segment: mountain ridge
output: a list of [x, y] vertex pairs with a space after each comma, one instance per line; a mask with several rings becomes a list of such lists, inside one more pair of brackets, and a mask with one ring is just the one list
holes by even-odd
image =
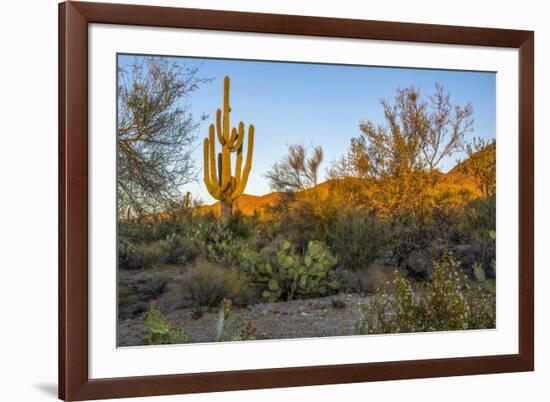
[[[275, 206], [284, 193], [275, 191], [262, 195], [243, 194], [234, 202], [234, 209], [239, 210], [245, 215], [251, 215], [256, 212], [261, 213], [265, 208]], [[438, 172], [441, 180], [440, 185], [445, 187], [452, 186], [459, 186], [468, 190], [475, 194], [479, 193], [474, 180], [464, 172], [464, 166], [467, 160], [457, 163], [448, 173]], [[330, 179], [320, 183], [314, 187], [301, 191], [305, 193], [319, 190], [322, 197], [329, 193], [331, 185], [337, 182], [338, 179]], [[200, 206], [198, 210], [203, 213], [209, 213], [220, 214], [220, 202], [218, 201], [212, 204]]]

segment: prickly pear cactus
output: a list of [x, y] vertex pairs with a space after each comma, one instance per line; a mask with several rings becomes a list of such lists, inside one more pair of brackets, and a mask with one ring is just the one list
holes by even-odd
[[256, 266], [256, 281], [265, 284], [266, 288], [263, 293], [264, 298], [271, 301], [282, 299], [291, 300], [297, 298], [305, 298], [325, 295], [338, 289], [339, 284], [334, 267], [337, 261], [324, 244], [316, 241], [310, 241], [306, 252], [302, 255], [296, 252], [294, 245], [288, 241], [281, 241], [278, 246], [278, 250], [272, 260]]
[[232, 316], [232, 305], [230, 300], [224, 299], [221, 304], [221, 307], [218, 316], [218, 320], [216, 324], [216, 335], [215, 342], [238, 341], [253, 340], [255, 339], [254, 335], [255, 329], [251, 323], [249, 322], [245, 324], [241, 319]]
[[[480, 263], [476, 262], [473, 266], [474, 275], [479, 284], [486, 290], [494, 295], [496, 292], [496, 280], [491, 278], [487, 278], [485, 271], [483, 267]], [[488, 235], [491, 239], [496, 240], [496, 231], [489, 231]], [[494, 259], [492, 262], [492, 266], [496, 273], [496, 262]]]
[[154, 308], [154, 304], [151, 302], [149, 311], [144, 316], [144, 324], [150, 333], [150, 337], [146, 338], [142, 341], [142, 344], [147, 345], [175, 344], [188, 343], [188, 337], [184, 331], [173, 326], [167, 320], [161, 312]]
[[489, 292], [494, 294], [496, 291], [496, 283], [495, 279], [487, 278], [484, 268], [481, 264], [476, 262], [473, 266], [474, 275], [477, 281], [483, 288]]

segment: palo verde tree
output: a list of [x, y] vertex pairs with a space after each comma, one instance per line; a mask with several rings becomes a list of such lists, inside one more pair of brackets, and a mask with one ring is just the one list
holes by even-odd
[[[247, 153], [244, 167], [242, 166], [243, 156], [243, 145], [245, 133], [244, 124], [242, 120], [237, 127], [230, 128], [230, 115], [231, 109], [229, 101], [230, 79], [227, 75], [224, 79], [223, 114], [222, 118], [222, 110], [218, 109], [216, 115], [216, 127], [212, 123], [209, 128], [209, 137], [204, 139], [204, 181], [208, 191], [212, 196], [220, 201], [221, 207], [221, 216], [225, 218], [232, 216], [233, 202], [242, 195], [246, 186], [251, 168], [254, 139], [254, 126], [250, 125], [248, 129], [248, 138]], [[232, 153], [236, 153], [235, 174], [232, 176], [231, 157]], [[222, 151], [216, 154], [215, 138], [216, 134]]]
[[194, 163], [191, 156], [199, 123], [191, 114], [184, 99], [197, 89], [204, 80], [197, 77], [198, 69], [194, 67], [186, 67], [161, 57], [135, 58], [133, 63], [118, 67], [117, 170], [117, 185], [119, 216], [138, 218], [146, 214], [165, 209], [181, 200], [182, 196], [179, 187], [195, 179]]
[[430, 206], [425, 204], [431, 202], [430, 194], [437, 181], [436, 173], [443, 160], [464, 149], [465, 141], [465, 134], [473, 129], [473, 107], [469, 103], [464, 106], [451, 104], [450, 94], [445, 92], [442, 85], [436, 84], [434, 93], [426, 98], [422, 97], [419, 89], [412, 87], [397, 90], [393, 102], [380, 100], [384, 113], [385, 123], [376, 124], [371, 121], [361, 121], [359, 125], [360, 136], [353, 138], [347, 155], [333, 166], [330, 174], [334, 177], [353, 177], [363, 179], [372, 179], [380, 184], [380, 207], [395, 215], [413, 214], [416, 219], [422, 219], [425, 210]]
[[361, 121], [359, 125], [361, 136], [352, 139], [350, 151], [345, 161], [349, 170], [362, 177], [379, 178], [389, 176], [398, 176], [403, 173], [423, 171], [431, 172], [437, 169], [443, 160], [464, 148], [465, 134], [473, 129], [473, 107], [468, 103], [463, 107], [451, 104], [449, 93], [445, 93], [442, 85], [436, 84], [434, 94], [425, 99], [421, 97], [420, 90], [413, 87], [397, 90], [393, 104], [386, 100], [381, 100], [386, 124], [375, 124], [370, 121]]

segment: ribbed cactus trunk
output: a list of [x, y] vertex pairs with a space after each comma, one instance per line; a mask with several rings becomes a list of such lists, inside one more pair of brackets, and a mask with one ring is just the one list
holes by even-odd
[[233, 204], [232, 202], [222, 201], [221, 202], [221, 215], [222, 219], [226, 219], [232, 216]]
[[[209, 128], [209, 136], [204, 141], [204, 182], [210, 194], [220, 201], [221, 214], [222, 218], [231, 217], [233, 209], [233, 202], [244, 192], [251, 167], [254, 136], [254, 125], [249, 125], [247, 153], [244, 168], [242, 168], [244, 133], [244, 122], [240, 122], [237, 128], [230, 129], [230, 115], [231, 109], [229, 103], [229, 77], [225, 77], [224, 82], [223, 111], [223, 119], [221, 108], [216, 111], [216, 125], [211, 124]], [[235, 175], [232, 175], [231, 166], [231, 157], [232, 153], [236, 153]], [[221, 153], [216, 154], [215, 138], [216, 134], [218, 140], [222, 147]]]

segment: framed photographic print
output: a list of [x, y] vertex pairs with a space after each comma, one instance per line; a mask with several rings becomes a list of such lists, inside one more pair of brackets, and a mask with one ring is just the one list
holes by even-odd
[[68, 2], [59, 5], [59, 395], [64, 401], [524, 371], [534, 369], [533, 262], [534, 32], [526, 31], [111, 4]]

